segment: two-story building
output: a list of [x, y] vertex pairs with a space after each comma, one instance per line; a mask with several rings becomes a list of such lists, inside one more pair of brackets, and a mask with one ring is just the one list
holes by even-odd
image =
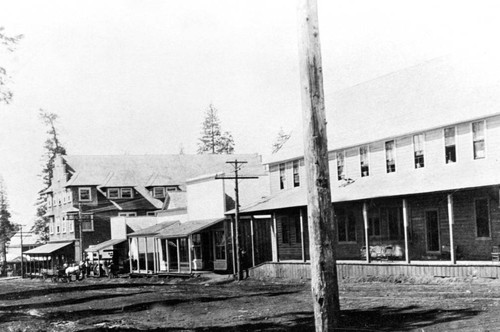
[[[499, 277], [499, 269], [491, 264], [492, 253], [500, 246], [500, 172], [500, 70], [491, 59], [475, 58], [466, 60], [450, 56], [441, 58], [382, 77], [327, 96], [327, 107], [330, 177], [338, 244], [336, 248], [340, 277], [358, 274], [402, 274], [463, 275], [479, 270], [486, 276]], [[272, 220], [273, 262], [254, 271], [258, 275], [302, 274], [307, 277], [309, 256], [306, 182], [304, 168], [302, 132], [298, 128], [278, 153], [267, 160], [270, 173], [271, 196], [242, 208], [242, 213], [251, 216], [265, 215]], [[485, 268], [477, 270], [482, 263]]]
[[167, 210], [170, 204], [185, 194], [185, 180], [208, 173], [214, 173], [231, 168], [226, 162], [234, 159], [245, 160], [254, 165], [261, 165], [261, 158], [256, 154], [246, 154], [244, 155], [149, 155], [93, 156], [57, 156], [55, 164], [51, 187], [45, 190], [49, 223], [50, 241], [29, 254], [44, 257], [54, 265], [82, 260], [84, 256], [83, 250], [111, 239], [110, 218], [114, 216], [132, 217], [137, 216], [154, 216], [156, 212]]

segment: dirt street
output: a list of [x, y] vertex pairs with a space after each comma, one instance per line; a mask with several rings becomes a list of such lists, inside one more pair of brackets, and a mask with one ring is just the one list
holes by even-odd
[[[207, 279], [201, 277], [187, 280], [169, 279], [90, 279], [68, 283], [53, 283], [49, 281], [22, 279], [0, 280], [0, 331], [237, 331], [313, 331], [313, 324], [309, 282], [295, 282], [248, 280], [240, 282], [232, 281], [226, 277]], [[386, 282], [370, 281], [345, 281], [340, 283], [342, 314], [339, 331], [495, 331], [500, 329], [500, 282], [484, 280], [459, 280], [436, 279], [431, 281], [391, 280]]]

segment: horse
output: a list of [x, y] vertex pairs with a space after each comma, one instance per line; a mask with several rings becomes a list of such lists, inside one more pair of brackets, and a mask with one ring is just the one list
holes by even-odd
[[70, 278], [73, 274], [79, 277], [83, 270], [84, 272], [85, 268], [85, 262], [81, 261], [80, 261], [79, 265], [75, 266], [70, 266], [65, 268], [65, 273], [68, 278]]

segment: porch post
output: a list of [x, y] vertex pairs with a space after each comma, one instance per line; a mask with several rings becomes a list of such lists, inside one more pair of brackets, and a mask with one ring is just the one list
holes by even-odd
[[162, 265], [164, 261], [163, 250], [162, 239], [160, 238], [156, 238], [157, 242], [159, 266], [158, 270], [161, 271], [162, 269]]
[[448, 215], [449, 224], [450, 244], [450, 256], [451, 262], [452, 264], [456, 264], [456, 254], [454, 244], [453, 227], [454, 223], [453, 202], [453, 195], [448, 193], [447, 197]]
[[303, 209], [301, 208], [299, 209], [300, 213], [299, 217], [300, 221], [300, 226], [301, 240], [302, 258], [303, 262], [306, 262], [306, 250], [305, 246], [304, 229], [304, 216]]
[[192, 271], [192, 235], [189, 235], [187, 240], [188, 244], [188, 256], [189, 272], [191, 275]]
[[408, 212], [407, 199], [403, 199], [403, 215], [404, 231], [405, 251], [405, 260], [408, 265], [410, 263], [409, 242], [409, 237], [408, 216]]
[[97, 251], [98, 257], [98, 275], [100, 278], [101, 274], [101, 256], [100, 251]]
[[167, 237], [165, 240], [166, 250], [166, 254], [167, 258], [166, 256], [167, 266], [167, 272], [170, 272], [170, 253], [169, 244], [169, 240]]
[[146, 275], [148, 272], [149, 265], [148, 258], [148, 248], [147, 237], [144, 237], [145, 241], [145, 263]]
[[133, 238], [130, 238], [129, 241], [129, 265], [130, 271], [132, 274], [133, 270], [133, 264], [132, 259], [133, 261], [132, 244]]
[[255, 266], [255, 247], [254, 230], [254, 218], [252, 215], [250, 220], [251, 232], [251, 236], [252, 258], [252, 266]]
[[231, 216], [230, 226], [231, 230], [231, 244], [232, 252], [233, 270], [233, 274], [235, 277], [237, 272], [236, 267], [236, 258], [235, 247], [234, 228], [234, 218], [235, 217]]
[[277, 227], [276, 213], [273, 212], [273, 222], [271, 231], [272, 239], [272, 250], [273, 262], [279, 262], [278, 240]]
[[180, 254], [180, 241], [178, 237], [177, 240], [177, 252], [178, 268], [178, 273], [181, 273], [181, 269]]
[[369, 232], [368, 213], [368, 206], [367, 202], [363, 202], [363, 216], [364, 226], [365, 240], [365, 244], [366, 262], [369, 263], [371, 262], [370, 248], [369, 237]]
[[157, 273], [157, 265], [158, 267], [157, 260], [157, 239], [153, 237], [153, 273]]

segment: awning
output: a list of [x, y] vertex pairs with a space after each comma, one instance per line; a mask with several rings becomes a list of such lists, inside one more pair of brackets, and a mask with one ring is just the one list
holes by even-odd
[[143, 236], [141, 237], [148, 236], [154, 236], [156, 235], [166, 228], [170, 227], [176, 224], [180, 224], [180, 222], [178, 221], [167, 221], [169, 222], [165, 222], [154, 225], [151, 226], [137, 231], [127, 235], [129, 236], [127, 237], [138, 237]]
[[24, 254], [30, 255], [43, 254], [50, 254], [69, 245], [73, 243], [74, 242], [60, 242], [56, 243], [48, 243], [44, 245], [34, 248], [23, 253]]
[[220, 222], [225, 220], [225, 218], [214, 218], [216, 219], [196, 220], [189, 221], [171, 226], [160, 231], [157, 235], [158, 238], [173, 238], [186, 237], [192, 234], [199, 232], [204, 229], [214, 225]]
[[113, 239], [106, 241], [96, 245], [90, 246], [89, 248], [85, 249], [85, 251], [90, 252], [97, 252], [123, 242], [127, 240], [125, 239]]

